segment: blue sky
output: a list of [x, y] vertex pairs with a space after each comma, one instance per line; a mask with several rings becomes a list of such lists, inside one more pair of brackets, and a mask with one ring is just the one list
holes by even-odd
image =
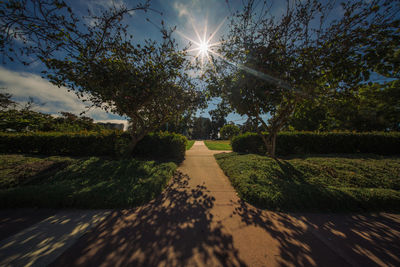
[[[220, 23], [230, 14], [229, 8], [242, 2], [234, 0], [227, 2], [223, 0], [188, 0], [153, 0], [150, 7], [155, 10], [146, 12], [138, 11], [125, 18], [124, 22], [129, 25], [128, 30], [134, 37], [134, 42], [141, 42], [146, 39], [159, 39], [161, 35], [157, 26], [163, 20], [167, 26], [177, 26], [177, 31], [188, 37], [197, 40], [193, 27], [197, 29], [200, 34], [204, 34], [204, 29], [207, 24], [207, 35], [211, 34]], [[37, 62], [25, 67], [18, 62], [5, 62], [0, 68], [0, 87], [7, 88], [7, 91], [13, 95], [15, 100], [21, 103], [27, 102], [30, 96], [39, 103], [44, 103], [34, 108], [38, 111], [58, 115], [62, 110], [79, 114], [86, 109], [85, 104], [65, 88], [58, 88], [41, 77], [41, 71], [45, 69], [42, 64]], [[98, 14], [103, 10], [113, 6], [125, 5], [132, 8], [137, 1], [109, 0], [69, 1], [65, 1], [78, 16], [87, 16], [87, 9], [94, 14]], [[98, 121], [114, 121], [125, 120], [125, 118], [95, 108], [86, 112], [85, 116], [89, 116]], [[175, 38], [182, 47], [187, 46], [188, 42], [181, 34], [175, 33]], [[197, 112], [198, 116], [209, 117], [208, 110], [216, 107], [211, 103], [209, 109]], [[225, 22], [212, 40], [217, 41], [226, 28]], [[228, 116], [234, 120], [241, 119], [237, 114]], [[91, 23], [88, 17], [85, 22]], [[146, 21], [147, 17], [151, 22]]]
[[[182, 47], [189, 45], [187, 39], [183, 35], [197, 41], [194, 27], [202, 36], [206, 28], [207, 37], [211, 35], [222, 22], [221, 26], [211, 42], [217, 42], [222, 34], [226, 33], [228, 21], [224, 19], [243, 4], [241, 0], [153, 0], [150, 5], [155, 11], [144, 12], [140, 11], [135, 12], [130, 16], [125, 18], [124, 22], [129, 25], [128, 31], [134, 36], [134, 42], [141, 42], [146, 39], [159, 39], [161, 35], [157, 26], [163, 20], [167, 26], [176, 26], [175, 38]], [[26, 102], [29, 97], [33, 97], [36, 101], [45, 104], [35, 107], [37, 111], [53, 114], [57, 114], [62, 111], [72, 112], [78, 114], [85, 110], [85, 104], [78, 99], [72, 92], [68, 92], [66, 88], [54, 86], [40, 76], [40, 72], [44, 69], [40, 62], [27, 66], [16, 63], [7, 62], [0, 67], [0, 87], [5, 87], [13, 95], [15, 100], [19, 102]], [[79, 17], [87, 15], [87, 9], [95, 14], [114, 5], [118, 6], [124, 4], [128, 7], [135, 6], [136, 1], [122, 0], [106, 0], [70, 1], [66, 0], [67, 3]], [[119, 116], [107, 113], [97, 108], [86, 111], [86, 116], [90, 116], [97, 121], [113, 121], [118, 122], [126, 119]], [[274, 1], [272, 12], [276, 15], [283, 11], [283, 5], [285, 1]], [[214, 100], [209, 105], [208, 109], [197, 112], [197, 116], [209, 117], [208, 111], [214, 109], [218, 100]], [[229, 114], [228, 120], [240, 124], [247, 119], [236, 114]], [[88, 17], [85, 22], [91, 23]], [[151, 22], [146, 21], [147, 17]]]

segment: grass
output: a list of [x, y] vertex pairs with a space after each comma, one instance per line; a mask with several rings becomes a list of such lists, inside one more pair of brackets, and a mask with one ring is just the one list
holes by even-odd
[[229, 140], [206, 140], [208, 141], [204, 141], [205, 145], [211, 150], [232, 150], [232, 148]]
[[188, 140], [188, 142], [186, 146], [186, 150], [189, 150], [193, 145], [195, 141], [196, 140]]
[[242, 155], [235, 153], [215, 155], [218, 163], [228, 177], [242, 199], [256, 206], [273, 210], [298, 211], [400, 211], [400, 157], [387, 157], [372, 155], [326, 155], [276, 160], [263, 156], [251, 154]]
[[176, 164], [171, 162], [161, 163], [154, 161], [144, 161], [133, 159], [125, 159], [119, 160], [96, 157], [77, 158], [63, 157], [46, 157], [15, 155], [0, 155], [0, 208], [29, 207], [63, 208], [67, 207], [82, 208], [109, 208], [130, 207], [142, 204], [157, 196], [164, 188], [176, 169]]

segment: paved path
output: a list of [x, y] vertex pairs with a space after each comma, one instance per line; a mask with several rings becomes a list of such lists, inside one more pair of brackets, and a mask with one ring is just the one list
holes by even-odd
[[99, 223], [110, 213], [109, 211], [87, 210], [73, 210], [57, 212], [50, 210], [27, 210], [10, 211], [0, 211], [1, 219], [0, 233], [2, 238], [0, 241], [0, 266], [45, 266], [51, 263], [65, 251], [70, 246], [86, 232]]
[[176, 175], [161, 196], [146, 205], [133, 209], [113, 211], [108, 218], [82, 237], [51, 264], [51, 266], [342, 266], [400, 266], [400, 216], [391, 214], [348, 215], [332, 214], [290, 214], [270, 212], [257, 209], [241, 201], [214, 159], [213, 154], [221, 151], [209, 151], [202, 142], [196, 142], [191, 150], [187, 151], [186, 158]]
[[213, 154], [220, 152], [208, 150], [202, 142], [196, 142], [191, 150], [187, 151], [186, 158], [179, 169], [180, 174], [175, 177], [169, 186], [159, 198], [140, 208], [131, 210], [116, 211], [94, 231], [84, 236], [55, 262], [52, 266], [246, 266], [385, 266], [400, 266], [400, 216], [388, 214], [371, 215], [287, 214], [259, 210], [241, 201], [214, 159]]

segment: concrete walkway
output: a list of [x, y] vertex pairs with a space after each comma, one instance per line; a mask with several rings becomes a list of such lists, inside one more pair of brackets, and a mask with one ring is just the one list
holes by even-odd
[[[6, 238], [0, 240], [0, 266], [46, 266], [52, 262], [58, 257], [81, 236], [99, 223], [110, 213], [109, 211], [87, 210], [76, 210], [62, 211], [56, 213], [50, 210], [42, 210], [36, 211], [32, 210], [20, 210], [15, 212], [7, 211], [1, 211], [1, 236]], [[8, 232], [11, 233], [7, 238]]]
[[342, 266], [400, 266], [400, 216], [391, 214], [350, 215], [312, 214], [290, 214], [270, 212], [257, 209], [241, 201], [214, 159], [213, 154], [221, 151], [209, 151], [202, 142], [196, 142], [191, 150], [187, 151], [186, 158], [168, 187], [160, 197], [137, 209], [115, 211], [102, 223], [89, 233], [85, 235], [54, 262], [51, 266]]

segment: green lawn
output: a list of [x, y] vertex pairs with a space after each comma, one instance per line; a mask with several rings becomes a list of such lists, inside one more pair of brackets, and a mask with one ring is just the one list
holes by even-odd
[[204, 141], [205, 145], [211, 150], [232, 150], [232, 148], [229, 140], [206, 140], [208, 141]]
[[44, 207], [107, 208], [132, 207], [146, 202], [158, 195], [164, 188], [176, 169], [176, 164], [171, 162], [163, 163], [152, 161], [144, 161], [133, 159], [116, 160], [97, 157], [76, 158], [64, 157], [46, 157], [15, 155], [0, 155], [0, 208], [27, 207]]
[[276, 210], [297, 211], [366, 211], [378, 210], [395, 211], [400, 211], [400, 157], [385, 157], [373, 155], [333, 155], [311, 156], [302, 158], [282, 159], [276, 160], [263, 156], [251, 154], [242, 155], [235, 153], [214, 155], [218, 163], [230, 179], [232, 184], [238, 192], [241, 198], [259, 207]]
[[189, 150], [193, 145], [195, 141], [196, 140], [188, 140], [188, 142], [186, 146], [186, 150]]

